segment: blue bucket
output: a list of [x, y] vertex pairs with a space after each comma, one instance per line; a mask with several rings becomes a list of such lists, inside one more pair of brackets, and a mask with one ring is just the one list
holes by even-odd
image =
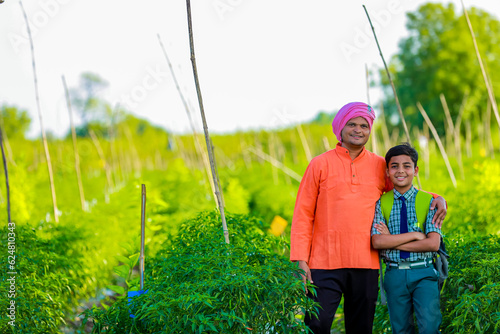
[[[128, 299], [128, 306], [132, 305], [132, 298], [136, 296], [144, 294], [148, 292], [148, 290], [139, 290], [137, 291], [128, 291], [127, 295]], [[135, 318], [136, 316], [129, 311], [130, 315], [131, 318]]]

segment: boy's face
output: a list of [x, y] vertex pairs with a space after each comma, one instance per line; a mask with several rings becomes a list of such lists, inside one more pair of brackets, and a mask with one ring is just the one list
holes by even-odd
[[405, 155], [399, 155], [391, 158], [388, 165], [387, 174], [390, 179], [393, 183], [396, 190], [402, 194], [411, 188], [413, 179], [418, 172], [418, 165], [416, 168], [410, 156]]

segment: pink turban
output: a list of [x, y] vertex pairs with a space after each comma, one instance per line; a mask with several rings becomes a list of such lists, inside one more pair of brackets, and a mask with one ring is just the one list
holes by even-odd
[[372, 125], [375, 118], [375, 114], [373, 108], [365, 103], [359, 102], [352, 102], [343, 106], [337, 113], [332, 123], [333, 132], [336, 136], [339, 141], [342, 142], [341, 132], [344, 127], [349, 120], [360, 116], [366, 119], [371, 130]]

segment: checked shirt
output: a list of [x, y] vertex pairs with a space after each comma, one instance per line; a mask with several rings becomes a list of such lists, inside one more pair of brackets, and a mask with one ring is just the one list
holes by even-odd
[[[382, 213], [380, 199], [377, 201], [376, 206], [374, 220], [372, 226], [371, 235], [380, 234], [375, 228], [375, 224], [379, 222], [384, 222], [388, 227], [390, 234], [400, 234], [400, 216], [402, 204], [399, 197], [403, 195], [406, 200], [408, 223], [408, 232], [420, 232], [425, 233], [418, 226], [417, 221], [417, 217], [415, 207], [415, 200], [418, 190], [412, 186], [409, 190], [402, 195], [394, 188], [394, 202], [389, 219], [389, 223], [387, 223]], [[436, 211], [436, 209], [428, 211], [424, 227], [426, 235], [431, 232], [438, 232], [441, 236], [441, 230], [432, 224], [432, 220]], [[400, 262], [400, 251], [393, 249], [388, 249], [384, 250], [381, 250], [381, 256], [385, 259], [391, 262]], [[436, 254], [433, 252], [410, 252], [410, 257], [404, 261], [413, 261], [422, 260], [426, 258], [431, 258]]]

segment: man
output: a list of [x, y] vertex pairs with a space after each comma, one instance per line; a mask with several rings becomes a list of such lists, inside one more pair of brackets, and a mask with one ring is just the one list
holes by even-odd
[[[301, 182], [297, 196], [291, 230], [291, 261], [299, 261], [299, 267], [305, 271], [304, 281], [308, 280], [317, 286], [316, 296], [308, 295], [320, 304], [318, 319], [314, 315], [306, 314], [305, 322], [314, 333], [329, 333], [335, 313], [343, 294], [346, 333], [371, 333], [378, 291], [378, 271], [379, 267], [378, 252], [371, 247], [370, 231], [377, 201], [383, 193], [392, 189], [392, 184], [387, 178], [384, 158], [366, 150], [364, 146], [368, 140], [375, 115], [373, 109], [365, 103], [353, 102], [342, 107], [336, 115], [332, 123], [333, 131], [339, 141], [336, 148], [314, 158], [308, 166]], [[440, 226], [446, 214], [444, 198], [439, 197], [436, 201], [438, 210], [433, 221]]]

